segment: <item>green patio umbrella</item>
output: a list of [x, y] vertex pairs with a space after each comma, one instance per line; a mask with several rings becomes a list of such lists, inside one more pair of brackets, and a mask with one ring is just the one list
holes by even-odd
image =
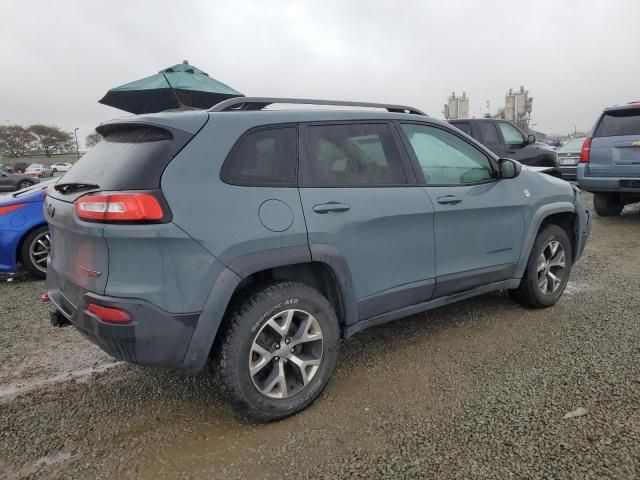
[[179, 108], [208, 108], [226, 99], [245, 95], [224, 84], [208, 76], [208, 74], [192, 66], [185, 60], [182, 64], [178, 64], [163, 70], [154, 75], [110, 89], [99, 102], [135, 114], [150, 113]]

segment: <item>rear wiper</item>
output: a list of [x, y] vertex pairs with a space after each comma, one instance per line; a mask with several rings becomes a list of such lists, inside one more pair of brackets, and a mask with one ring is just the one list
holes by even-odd
[[59, 192], [64, 194], [86, 190], [100, 188], [100, 186], [96, 184], [85, 183], [75, 182], [71, 182], [67, 183], [59, 183], [54, 186], [54, 189]]

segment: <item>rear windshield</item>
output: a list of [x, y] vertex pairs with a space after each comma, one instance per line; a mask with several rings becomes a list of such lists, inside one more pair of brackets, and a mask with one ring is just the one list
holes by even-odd
[[161, 175], [173, 156], [173, 142], [171, 133], [162, 129], [150, 127], [125, 127], [120, 129], [109, 132], [102, 141], [89, 150], [79, 161], [75, 163], [63, 177], [62, 183], [85, 183], [99, 185], [101, 190], [134, 190], [159, 188]]
[[560, 153], [580, 153], [584, 140], [583, 138], [579, 139], [572, 140], [567, 143], [557, 150]]
[[629, 135], [640, 135], [640, 109], [631, 108], [629, 109], [607, 112], [601, 118], [594, 135], [596, 137], [620, 136]]

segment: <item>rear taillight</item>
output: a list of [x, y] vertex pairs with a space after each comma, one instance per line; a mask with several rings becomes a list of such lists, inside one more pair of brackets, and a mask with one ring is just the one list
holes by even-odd
[[12, 205], [0, 207], [0, 216], [11, 212], [15, 210], [25, 206], [27, 204], [16, 204]]
[[78, 217], [83, 220], [102, 222], [157, 222], [163, 220], [165, 216], [162, 206], [156, 197], [149, 193], [112, 193], [108, 194], [98, 193], [83, 196], [77, 199], [75, 204]]
[[588, 163], [590, 158], [590, 151], [592, 139], [589, 137], [584, 140], [581, 150], [580, 155], [580, 163]]
[[100, 306], [100, 305], [89, 303], [87, 309], [91, 313], [99, 317], [103, 322], [110, 323], [118, 324], [129, 323], [131, 322], [131, 318], [128, 312], [117, 308]]

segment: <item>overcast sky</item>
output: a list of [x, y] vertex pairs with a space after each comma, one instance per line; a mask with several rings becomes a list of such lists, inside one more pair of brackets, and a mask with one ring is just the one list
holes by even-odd
[[126, 114], [96, 102], [109, 88], [150, 75], [185, 59], [215, 78], [248, 95], [308, 97], [411, 104], [440, 119], [447, 95], [464, 91], [470, 96], [470, 115], [484, 114], [489, 99], [492, 112], [504, 104], [506, 90], [524, 85], [534, 97], [532, 119], [539, 131], [560, 133], [590, 128], [603, 107], [640, 99], [640, 0], [418, 1], [327, 0], [307, 1], [163, 1], [68, 1], [2, 0], [2, 25], [0, 29], [0, 121], [19, 124], [48, 123], [70, 130], [78, 126], [81, 139], [102, 121]]

